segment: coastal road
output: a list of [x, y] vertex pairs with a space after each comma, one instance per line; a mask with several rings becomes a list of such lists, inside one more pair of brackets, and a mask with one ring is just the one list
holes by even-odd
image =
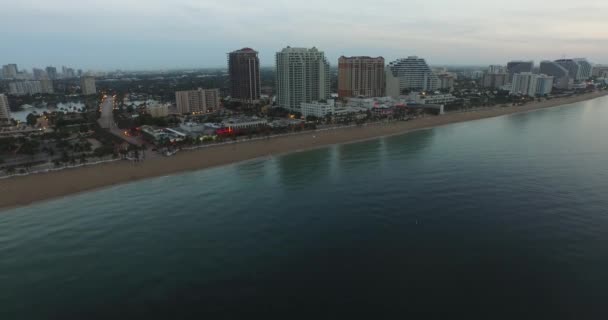
[[114, 97], [108, 96], [104, 101], [101, 108], [101, 116], [98, 120], [99, 125], [113, 134], [128, 142], [129, 143], [140, 146], [142, 145], [142, 141], [135, 137], [130, 137], [125, 135], [123, 130], [118, 127], [114, 121], [113, 109], [114, 107]]
[[98, 122], [102, 128], [107, 129], [111, 129], [117, 126], [114, 122], [113, 116], [113, 112], [114, 98], [112, 97], [106, 97], [102, 105], [101, 110], [101, 116], [98, 120]]

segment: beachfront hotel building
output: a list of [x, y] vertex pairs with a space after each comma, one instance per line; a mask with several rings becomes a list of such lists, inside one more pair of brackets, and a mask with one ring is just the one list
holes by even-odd
[[183, 114], [191, 113], [196, 114], [208, 113], [216, 111], [220, 108], [220, 93], [219, 89], [205, 89], [199, 88], [198, 90], [182, 91], [176, 91], [176, 104], [178, 113]]
[[558, 59], [560, 60], [555, 60], [555, 63], [559, 64], [561, 66], [565, 69], [569, 71], [568, 72], [569, 77], [577, 81], [581, 79], [581, 70], [580, 66], [577, 62], [572, 59]]
[[548, 75], [554, 77], [554, 87], [560, 89], [569, 89], [573, 87], [574, 78], [570, 75], [570, 71], [560, 64], [556, 62], [552, 61], [541, 61], [540, 66], [540, 73]]
[[94, 95], [97, 93], [96, 89], [95, 78], [91, 76], [83, 76], [85, 77], [81, 77], [80, 82], [82, 93], [84, 95]]
[[258, 52], [250, 48], [244, 48], [242, 49], [228, 53], [228, 69], [230, 84], [230, 92], [232, 100], [248, 104], [254, 104], [259, 102], [261, 94], [260, 71], [260, 64], [258, 56]]
[[512, 88], [510, 92], [511, 95], [526, 95], [531, 97], [542, 96], [550, 94], [552, 90], [554, 77], [542, 74], [535, 74], [528, 72], [524, 73], [519, 73], [514, 75], [512, 84]]
[[4, 124], [10, 122], [11, 117], [10, 112], [9, 104], [6, 95], [2, 94], [0, 94], [0, 124]]
[[310, 49], [306, 48], [294, 48], [288, 47], [276, 53], [276, 80], [277, 102], [277, 106], [296, 112], [300, 112], [301, 103], [325, 100], [330, 97], [330, 75], [329, 64], [323, 52], [314, 47]]
[[340, 98], [361, 97], [376, 97], [383, 96], [385, 92], [385, 61], [383, 57], [375, 57], [360, 56], [350, 57], [340, 56], [338, 63], [338, 94]]
[[576, 58], [572, 59], [579, 65], [579, 73], [580, 79], [578, 80], [586, 80], [592, 77], [593, 71], [593, 65], [585, 58]]
[[516, 61], [511, 61], [507, 63], [507, 72], [509, 75], [509, 81], [510, 83], [513, 79], [514, 75], [518, 73], [533, 72], [534, 65], [534, 61], [524, 61], [518, 60]]
[[387, 92], [388, 96], [396, 97], [400, 95], [405, 91], [436, 91], [439, 87], [439, 79], [433, 72], [424, 59], [415, 56], [411, 56], [404, 59], [399, 59], [390, 63], [387, 68], [386, 72]]

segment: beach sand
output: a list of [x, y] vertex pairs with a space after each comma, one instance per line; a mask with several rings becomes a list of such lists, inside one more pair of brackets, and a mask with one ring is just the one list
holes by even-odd
[[0, 208], [17, 207], [78, 193], [149, 178], [225, 165], [261, 157], [317, 148], [330, 145], [361, 141], [386, 136], [401, 134], [417, 130], [455, 123], [481, 119], [569, 104], [608, 95], [608, 90], [583, 95], [527, 104], [526, 106], [510, 107], [496, 107], [475, 111], [452, 113], [441, 116], [432, 116], [412, 121], [391, 122], [386, 124], [371, 124], [366, 126], [345, 128], [316, 132], [310, 131], [295, 135], [275, 137], [270, 139], [247, 141], [180, 152], [172, 157], [160, 157], [135, 164], [129, 161], [122, 161], [17, 177], [0, 180]]

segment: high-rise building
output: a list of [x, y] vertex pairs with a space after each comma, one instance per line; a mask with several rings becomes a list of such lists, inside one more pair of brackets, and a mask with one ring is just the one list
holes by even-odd
[[46, 73], [45, 70], [37, 68], [33, 68], [33, 76], [35, 80], [41, 80], [46, 79], [48, 78]]
[[97, 93], [96, 88], [95, 78], [91, 76], [85, 76], [81, 77], [80, 82], [81, 90], [83, 95], [94, 95]]
[[543, 74], [535, 74], [528, 72], [523, 73], [519, 73], [514, 75], [512, 84], [512, 88], [510, 94], [515, 95], [525, 95], [533, 97], [538, 96], [543, 96], [551, 93], [554, 78]]
[[554, 83], [554, 77], [545, 75], [543, 74], [538, 74], [540, 75], [535, 75], [536, 87], [536, 89], [535, 94], [538, 96], [542, 96], [549, 95], [552, 91]]
[[567, 69], [557, 62], [544, 60], [540, 64], [540, 73], [548, 75], [554, 77], [554, 87], [561, 89], [570, 89], [575, 79], [571, 77], [568, 69]]
[[6, 79], [16, 79], [18, 75], [18, 68], [16, 64], [6, 64], [8, 65], [4, 65], [2, 69], [3, 78]]
[[508, 83], [509, 81], [509, 74], [505, 72], [501, 73], [491, 73], [487, 72], [489, 73], [484, 74], [481, 84], [483, 88], [491, 88], [498, 89], [502, 87]]
[[586, 80], [592, 77], [593, 70], [593, 66], [592, 64], [588, 62], [586, 58], [574, 58], [573, 61], [575, 61], [579, 66], [579, 79], [577, 80]]
[[64, 66], [62, 68], [62, 78], [66, 79], [75, 78], [76, 76], [76, 74], [73, 68], [69, 68]]
[[513, 78], [514, 74], [519, 73], [529, 72], [533, 72], [534, 65], [534, 61], [524, 61], [519, 60], [515, 61], [512, 61], [508, 62], [507, 67], [507, 71], [509, 75], [509, 81], [511, 82]]
[[351, 57], [345, 57], [343, 56], [339, 58], [338, 69], [338, 93], [339, 97], [377, 97], [384, 96], [385, 92], [385, 63], [383, 57], [375, 57], [377, 58], [363, 56]]
[[40, 80], [41, 93], [48, 94], [52, 94], [54, 93], [54, 89], [52, 80], [44, 79], [42, 80]]
[[[397, 96], [402, 94], [404, 90], [413, 91], [433, 91], [439, 89], [439, 80], [436, 74], [434, 74], [424, 59], [415, 56], [411, 56], [404, 59], [399, 59], [390, 63], [387, 69], [387, 95], [392, 96]], [[391, 92], [389, 93], [389, 88], [390, 86]], [[394, 89], [398, 88], [398, 92]]]
[[46, 66], [46, 71], [47, 75], [50, 80], [54, 80], [58, 79], [57, 69], [55, 67], [49, 66], [47, 68]]
[[571, 59], [558, 59], [560, 60], [555, 60], [555, 62], [567, 70], [568, 70], [568, 73], [569, 77], [577, 81], [581, 79], [581, 68], [579, 64], [575, 60]]
[[182, 91], [176, 91], [176, 99], [177, 109], [180, 114], [192, 113], [201, 114], [216, 111], [220, 108], [220, 93], [219, 89], [203, 89], [199, 88], [198, 90]]
[[445, 73], [437, 74], [438, 80], [438, 88], [441, 89], [446, 89], [451, 91], [454, 87], [456, 78], [456, 75], [452, 73], [448, 72], [443, 72]]
[[43, 93], [41, 83], [40, 81], [17, 81], [9, 83], [9, 93], [13, 95], [19, 95], [17, 96], [26, 95], [30, 95], [39, 94]]
[[258, 102], [261, 94], [260, 67], [258, 52], [250, 48], [243, 48], [243, 49], [231, 52], [228, 55], [228, 64], [230, 83], [230, 89], [231, 99], [242, 103], [253, 104]]
[[11, 117], [10, 112], [9, 104], [6, 95], [2, 94], [0, 94], [0, 123], [7, 123], [9, 122]]
[[507, 69], [505, 66], [499, 65], [490, 65], [487, 71], [487, 74], [500, 74], [507, 73]]
[[299, 112], [301, 103], [307, 103], [315, 101], [327, 100], [330, 96], [330, 75], [329, 64], [323, 52], [314, 47], [310, 49], [306, 48], [294, 48], [288, 47], [276, 53], [276, 79], [277, 101], [278, 106], [285, 108], [292, 111]]

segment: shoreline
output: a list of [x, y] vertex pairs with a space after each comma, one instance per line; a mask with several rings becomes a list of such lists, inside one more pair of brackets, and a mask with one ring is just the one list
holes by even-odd
[[23, 176], [0, 179], [0, 211], [46, 201], [77, 194], [142, 180], [240, 163], [253, 160], [312, 150], [338, 144], [350, 144], [413, 132], [447, 125], [545, 109], [590, 100], [608, 95], [608, 91], [596, 91], [596, 92], [570, 97], [531, 103], [524, 106], [517, 106], [481, 108], [472, 111], [456, 112], [409, 121], [402, 121], [354, 126], [322, 131], [305, 131], [301, 133], [251, 141], [245, 141], [182, 151], [171, 157], [161, 157], [137, 163], [121, 161]]

